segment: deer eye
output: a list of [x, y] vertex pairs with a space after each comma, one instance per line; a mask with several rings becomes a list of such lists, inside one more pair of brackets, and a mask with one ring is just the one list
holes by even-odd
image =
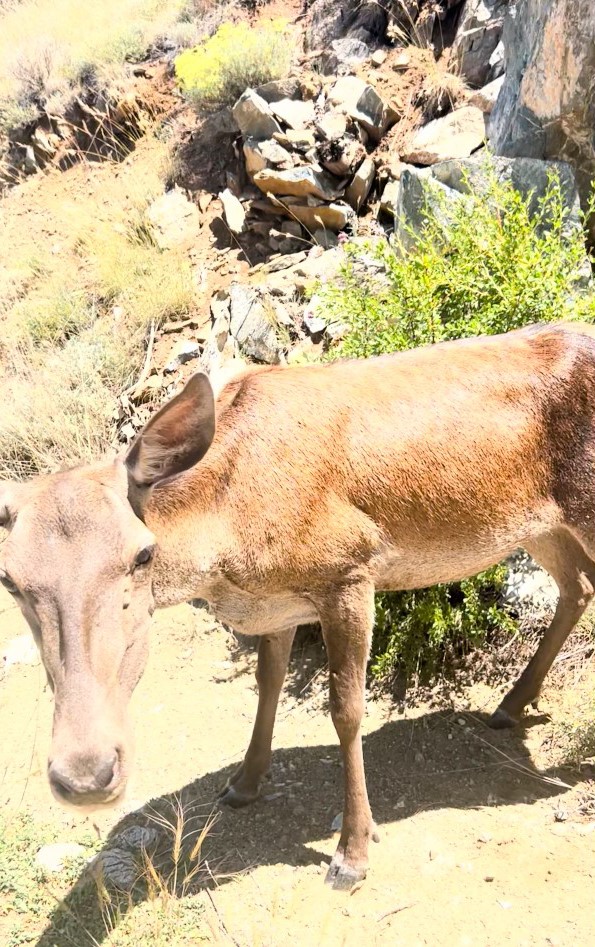
[[154, 548], [152, 545], [141, 550], [136, 556], [133, 569], [137, 569], [137, 568], [147, 564], [152, 560], [154, 553]]
[[8, 575], [5, 573], [0, 575], [0, 583], [9, 593], [14, 595], [18, 594], [18, 589], [16, 585]]

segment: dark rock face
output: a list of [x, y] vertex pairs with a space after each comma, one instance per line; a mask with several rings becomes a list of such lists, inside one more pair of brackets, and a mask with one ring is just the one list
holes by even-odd
[[509, 0], [466, 0], [460, 14], [456, 35], [451, 52], [451, 59], [458, 71], [472, 87], [479, 87], [496, 77], [496, 69], [490, 60], [501, 38], [505, 14], [509, 6]]
[[496, 154], [542, 158], [555, 158], [569, 162], [575, 170], [584, 206], [595, 171], [595, 10], [594, 0], [520, 0], [512, 8], [505, 24], [503, 37], [506, 53], [506, 78], [491, 116], [490, 140]]
[[[563, 202], [568, 211], [567, 227], [580, 228], [580, 208], [575, 178], [572, 170], [566, 163], [528, 158], [495, 158], [488, 164], [483, 157], [471, 157], [466, 159], [453, 160], [436, 164], [429, 169], [408, 168], [402, 173], [397, 194], [392, 206], [397, 237], [405, 248], [410, 248], [415, 242], [414, 233], [420, 233], [430, 211], [447, 225], [450, 219], [449, 208], [471, 193], [484, 194], [488, 192], [492, 174], [500, 181], [508, 181], [525, 199], [531, 197], [531, 212], [538, 211], [540, 201], [547, 191], [551, 174], [555, 173], [560, 181]], [[585, 278], [590, 279], [590, 267], [586, 260]], [[430, 184], [429, 190], [423, 186], [426, 182]]]
[[388, 21], [386, 4], [375, 1], [369, 2], [365, 0], [349, 0], [340, 4], [333, 0], [315, 0], [311, 7], [311, 23], [305, 40], [309, 49], [327, 49], [333, 41], [348, 37], [375, 47], [384, 37]]

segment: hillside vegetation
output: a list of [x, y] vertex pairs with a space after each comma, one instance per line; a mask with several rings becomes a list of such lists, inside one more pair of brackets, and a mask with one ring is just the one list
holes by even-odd
[[108, 0], [90, 4], [73, 4], [71, 0], [5, 0], [0, 9], [0, 129], [8, 130], [34, 118], [42, 111], [60, 115], [84, 83], [93, 84], [104, 95], [110, 96], [110, 90], [122, 88], [127, 72], [126, 63], [142, 60], [153, 44], [158, 44], [173, 34], [178, 42], [189, 44], [200, 34], [195, 21], [198, 16], [212, 5], [207, 0], [203, 3], [186, 0]]

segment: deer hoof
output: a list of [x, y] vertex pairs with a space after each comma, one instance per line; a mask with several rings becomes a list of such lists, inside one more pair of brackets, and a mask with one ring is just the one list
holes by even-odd
[[366, 870], [354, 868], [343, 861], [335, 857], [331, 862], [324, 882], [335, 890], [350, 891], [356, 884], [364, 879], [366, 875]]
[[506, 729], [513, 728], [518, 724], [518, 720], [514, 718], [505, 710], [501, 707], [498, 707], [488, 720], [488, 725], [493, 729]]
[[218, 794], [218, 803], [234, 808], [241, 808], [251, 804], [258, 798], [259, 793], [246, 793], [239, 790], [233, 784], [229, 784]]

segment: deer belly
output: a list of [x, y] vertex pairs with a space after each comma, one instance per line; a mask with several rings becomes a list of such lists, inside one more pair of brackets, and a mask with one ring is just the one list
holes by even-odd
[[315, 608], [308, 600], [292, 592], [267, 594], [247, 592], [228, 580], [220, 579], [214, 586], [203, 593], [216, 617], [241, 633], [251, 635], [264, 635], [284, 630], [300, 624], [306, 624], [318, 621], [318, 616]]

